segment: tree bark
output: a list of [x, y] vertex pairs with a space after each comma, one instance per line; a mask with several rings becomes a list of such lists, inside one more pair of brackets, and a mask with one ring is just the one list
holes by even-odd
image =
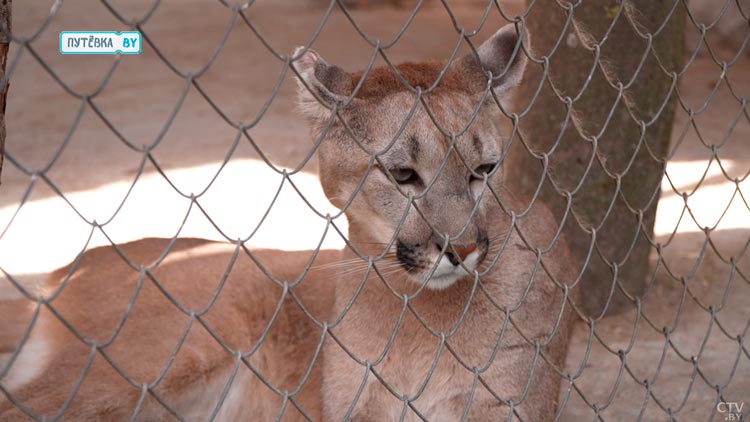
[[0, 185], [2, 182], [2, 173], [5, 151], [5, 143], [6, 133], [5, 114], [7, 93], [9, 86], [5, 72], [6, 70], [7, 56], [10, 44], [10, 37], [6, 34], [11, 32], [11, 12], [12, 0], [0, 0]]
[[[569, 212], [563, 231], [570, 247], [580, 262], [583, 274], [580, 287], [584, 298], [583, 309], [594, 318], [604, 312], [618, 312], [643, 292], [649, 278], [649, 257], [660, 184], [668, 151], [676, 99], [671, 72], [678, 72], [683, 60], [684, 4], [678, 0], [610, 0], [584, 1], [567, 11], [554, 0], [538, 0], [527, 17], [533, 58], [549, 57], [548, 76], [539, 95], [535, 97], [545, 66], [531, 64], [519, 94], [519, 109], [530, 105], [529, 113], [520, 119], [522, 138], [514, 140], [506, 166], [507, 181], [515, 190], [532, 197], [542, 182], [538, 199], [547, 204], [560, 222], [566, 211], [566, 191], [572, 194], [572, 216]], [[649, 51], [648, 42], [636, 33], [635, 26], [642, 34], [653, 33], [653, 50]], [[545, 168], [542, 153], [547, 153], [549, 165]], [[591, 48], [600, 44], [600, 58]], [[569, 13], [573, 18], [566, 29]], [[620, 95], [619, 83], [625, 88]]]

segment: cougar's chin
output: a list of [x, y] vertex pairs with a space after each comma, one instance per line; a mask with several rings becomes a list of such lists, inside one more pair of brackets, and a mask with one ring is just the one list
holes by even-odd
[[[482, 254], [480, 251], [475, 251], [466, 256], [462, 265], [456, 265], [450, 262], [450, 259], [446, 256], [442, 256], [434, 272], [428, 281], [426, 287], [435, 290], [440, 290], [445, 289], [453, 285], [460, 280], [466, 278], [473, 276], [473, 271], [476, 269]], [[420, 282], [424, 280], [423, 278]]]
[[[448, 288], [452, 286], [461, 279], [468, 276], [468, 274], [461, 275], [451, 274], [444, 275], [433, 275], [429, 280], [426, 285], [427, 288], [433, 290], [443, 290]], [[420, 279], [419, 283], [423, 282]]]

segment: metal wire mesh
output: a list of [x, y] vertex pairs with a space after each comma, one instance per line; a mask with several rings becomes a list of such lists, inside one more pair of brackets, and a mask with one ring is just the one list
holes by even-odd
[[[351, 374], [364, 384], [368, 377], [377, 379], [395, 398], [403, 403], [402, 420], [414, 416], [423, 420], [427, 419], [414, 404], [420, 394], [409, 396], [389, 385], [387, 380], [378, 373], [378, 363], [387, 357], [390, 346], [385, 348], [377, 361], [366, 361], [349, 350], [349, 346], [338, 339], [332, 330], [344, 319], [343, 313], [325, 321], [315, 316], [293, 290], [303, 282], [310, 272], [314, 270], [315, 253], [304, 266], [304, 271], [294, 280], [278, 278], [267, 268], [263, 258], [247, 245], [255, 233], [241, 239], [232, 238], [202, 205], [202, 198], [214, 188], [215, 181], [240, 144], [249, 144], [267, 166], [283, 178], [279, 190], [285, 185], [291, 186], [319, 218], [326, 221], [326, 231], [337, 232], [343, 237], [347, 247], [354, 251], [370, 272], [375, 272], [395, 298], [402, 301], [400, 320], [406, 315], [416, 317], [433, 336], [440, 346], [435, 362], [444, 354], [451, 354], [461, 363], [463, 358], [451, 348], [450, 340], [456, 331], [442, 332], [424, 323], [411, 303], [422, 294], [424, 286], [410, 296], [403, 295], [389, 285], [387, 271], [378, 267], [378, 263], [382, 256], [372, 256], [358, 250], [355, 244], [349, 242], [340, 226], [344, 213], [354, 198], [345, 198], [342, 212], [332, 215], [318, 210], [305, 200], [305, 192], [297, 188], [294, 177], [316, 153], [327, 132], [315, 139], [314, 143], [296, 168], [288, 170], [275, 163], [273, 158], [268, 156], [251, 131], [266, 118], [268, 109], [281, 90], [282, 82], [293, 74], [299, 77], [299, 72], [292, 65], [312, 46], [334, 14], [342, 13], [357, 33], [371, 48], [370, 59], [364, 71], [367, 75], [374, 67], [376, 59], [380, 58], [398, 75], [389, 52], [400, 40], [424, 5], [419, 0], [398, 32], [387, 43], [371, 38], [359, 24], [345, 1], [330, 1], [319, 24], [299, 54], [289, 55], [268, 41], [253, 14], [254, 2], [234, 5], [222, 0], [218, 2], [227, 9], [228, 23], [213, 53], [203, 66], [189, 73], [170, 61], [168, 52], [163, 51], [158, 42], [150, 36], [148, 22], [160, 6], [161, 2], [155, 1], [148, 12], [133, 21], [124, 16], [107, 0], [100, 2], [105, 6], [116, 20], [128, 28], [141, 32], [144, 41], [176, 79], [183, 81], [184, 86], [161, 130], [151, 143], [141, 146], [123, 131], [97, 102], [97, 97], [106, 89], [123, 58], [118, 55], [102, 78], [98, 88], [90, 92], [81, 92], [61, 77], [37, 50], [33, 42], [47, 30], [50, 24], [66, 6], [60, 1], [54, 2], [47, 17], [31, 35], [25, 37], [11, 36], [17, 54], [9, 59], [8, 78], [11, 82], [21, 55], [30, 55], [57, 83], [67, 94], [81, 103], [70, 129], [61, 145], [43, 166], [31, 166], [16, 157], [13, 142], [7, 145], [7, 165], [13, 166], [28, 177], [28, 186], [14, 213], [0, 234], [0, 242], [13, 225], [16, 214], [21, 214], [32, 193], [40, 184], [48, 187], [58, 196], [67, 202], [69, 206], [91, 229], [90, 237], [95, 232], [100, 232], [107, 236], [108, 225], [126, 204], [132, 190], [149, 163], [177, 193], [190, 201], [190, 210], [197, 209], [234, 248], [233, 257], [227, 267], [227, 273], [218, 284], [208, 305], [199, 309], [186, 305], [184, 299], [175, 295], [160, 279], [156, 272], [171, 251], [187, 220], [187, 214], [159, 259], [147, 267], [131, 259], [127, 251], [110, 238], [111, 245], [126, 265], [139, 275], [137, 286], [125, 310], [110, 337], [102, 341], [89, 338], [56, 309], [55, 301], [70, 286], [83, 257], [82, 253], [69, 269], [61, 284], [51, 293], [40, 295], [32, 291], [13, 274], [0, 267], [7, 281], [27, 299], [35, 303], [35, 312], [21, 339], [0, 372], [0, 381], [8, 374], [19, 359], [42, 311], [48, 311], [89, 350], [85, 365], [78, 374], [62, 406], [53, 414], [37, 414], [0, 382], [0, 388], [6, 399], [34, 420], [52, 420], [63, 417], [78, 393], [97, 356], [103, 358], [132, 389], [138, 392], [138, 399], [132, 411], [133, 420], [140, 415], [147, 400], [155, 402], [179, 421], [186, 417], [178, 413], [173, 403], [163, 397], [158, 388], [185, 344], [192, 327], [200, 325], [223, 351], [233, 357], [233, 366], [222, 382], [224, 386], [217, 401], [211, 404], [210, 418], [216, 417], [230, 392], [232, 384], [242, 368], [247, 369], [281, 400], [278, 417], [289, 407], [293, 407], [304, 417], [309, 419], [308, 413], [297, 398], [308, 379], [313, 366], [319, 363], [324, 340], [334, 341], [355, 361], [362, 367], [362, 374]], [[638, 419], [658, 417], [668, 420], [691, 420], [697, 413], [703, 418], [725, 417], [715, 410], [720, 403], [741, 402], [750, 398], [749, 393], [732, 389], [747, 372], [746, 365], [750, 364], [750, 354], [746, 340], [750, 319], [738, 321], [731, 319], [737, 316], [723, 317], [722, 311], [725, 307], [733, 285], [750, 285], [750, 277], [742, 267], [747, 260], [748, 238], [741, 249], [728, 254], [713, 243], [712, 236], [731, 206], [740, 202], [745, 212], [750, 213], [750, 204], [747, 199], [747, 179], [750, 169], [740, 169], [739, 173], [724, 164], [727, 160], [721, 154], [737, 124], [750, 123], [746, 108], [747, 100], [735, 87], [734, 78], [743, 78], [733, 71], [747, 53], [747, 46], [750, 35], [747, 26], [750, 11], [740, 2], [724, 1], [710, 23], [693, 16], [691, 3], [674, 0], [672, 9], [664, 22], [668, 22], [681, 7], [688, 11], [688, 31], [699, 34], [699, 41], [687, 55], [687, 60], [677, 73], [667, 67], [661, 66], [664, 75], [673, 80], [671, 95], [678, 99], [678, 112], [684, 116], [684, 129], [666, 158], [653, 154], [649, 158], [665, 164], [663, 175], [669, 189], [684, 202], [680, 219], [673, 222], [674, 231], [665, 241], [650, 240], [655, 263], [645, 295], [649, 294], [659, 273], [668, 272], [666, 278], [673, 281], [672, 289], [680, 292], [681, 299], [666, 306], [674, 318], [670, 325], [663, 325], [660, 318], [655, 318], [642, 303], [643, 297], [630, 298], [636, 309], [633, 322], [629, 324], [629, 342], [613, 344], [599, 331], [606, 322], [585, 316], [570, 299], [565, 305], [575, 310], [581, 328], [574, 337], [574, 348], [580, 352], [571, 355], [582, 358], [567, 367], [554, 368], [564, 386], [558, 420], [583, 415], [588, 418], [607, 420], [619, 420], [617, 414], [607, 413], [621, 398], [626, 383], [634, 383], [637, 388], [624, 391], [640, 393], [634, 413]], [[92, 111], [122, 144], [143, 158], [133, 177], [130, 188], [108, 221], [96, 221], [77, 209], [76, 205], [67, 199], [68, 195], [49, 174], [65, 150], [85, 111]], [[219, 170], [202, 192], [194, 193], [181, 190], [178, 183], [172, 181], [154, 152], [171, 129], [182, 106], [191, 90], [195, 90], [236, 135]], [[282, 67], [277, 82], [258, 114], [247, 121], [233, 119], [205, 88], [201, 79], [217, 58], [231, 33], [238, 26], [245, 26]], [[107, 347], [116, 341], [133, 307], [137, 305], [139, 294], [144, 285], [154, 286], [185, 317], [176, 347], [172, 350], [158, 376], [147, 382], [133, 375], [108, 352]], [[241, 258], [248, 258], [259, 267], [269, 283], [268, 288], [280, 289], [279, 306], [263, 325], [259, 340], [249, 348], [238, 348], [218, 330], [216, 321], [210, 321], [206, 316], [210, 311], [235, 263]], [[320, 330], [320, 338], [308, 371], [295, 389], [285, 390], [268, 379], [268, 374], [262, 373], [252, 359], [276, 323], [281, 303], [290, 300], [295, 302], [304, 315]], [[695, 279], [702, 276], [693, 269], [680, 276], [681, 271], [671, 268], [665, 256], [683, 220], [692, 221], [703, 237], [697, 242], [702, 245], [693, 262], [695, 268], [699, 267], [708, 253], [717, 254], [716, 265], [729, 274], [723, 285], [711, 286], [711, 290], [721, 298], [717, 301], [701, 297], [707, 290], [695, 286]], [[462, 43], [470, 45], [473, 51], [478, 44], [476, 36], [485, 25], [495, 25], [490, 22], [490, 12], [497, 12], [505, 20], [499, 24], [514, 23], [520, 28], [525, 28], [527, 15], [535, 8], [548, 7], [558, 8], [574, 23], [574, 15], [579, 3], [530, 1], [523, 13], [516, 16], [509, 14], [499, 2], [488, 2], [475, 29], [469, 30], [461, 26], [449, 3], [442, 1], [437, 7], [442, 7], [452, 20], [456, 38], [456, 46], [448, 63], [455, 59]], [[690, 198], [698, 189], [710, 183], [708, 171], [712, 164], [720, 167], [719, 178], [735, 186], [730, 198], [722, 198], [727, 204], [718, 220], [709, 226], [695, 215], [691, 207]], [[705, 160], [704, 173], [694, 186], [682, 187], [678, 177], [670, 174], [669, 162], [682, 145], [689, 128], [694, 128], [708, 156]], [[678, 84], [695, 64], [700, 46], [705, 46], [710, 61], [720, 69], [720, 74], [708, 97], [698, 109], [692, 108], [682, 93]], [[737, 114], [723, 134], [707, 135], [703, 136], [697, 119], [710, 107], [712, 100], [722, 85], [728, 88], [737, 105]], [[711, 43], [711, 35], [719, 31], [719, 20], [729, 14], [738, 14], [743, 23], [744, 38], [730, 60], [724, 60]], [[619, 369], [610, 384], [610, 389], [604, 397], [581, 386], [581, 378], [597, 369], [588, 367], [597, 365], [597, 359], [617, 359]], [[693, 339], [701, 339], [701, 347], [695, 352], [691, 348], [683, 347], [673, 338], [685, 308], [696, 304], [710, 321], [689, 331]], [[663, 347], [654, 357], [653, 367], [644, 380], [642, 371], [634, 367], [633, 359], [641, 358], [631, 352], [639, 333], [644, 331], [660, 337]], [[678, 360], [690, 366], [689, 375], [678, 385], [664, 381], [665, 355], [674, 353]], [[660, 33], [644, 33], [624, 7], [619, 7], [612, 17], [613, 24], [619, 20], [627, 21], [636, 35], [649, 43]], [[422, 106], [429, 111], [429, 105], [422, 99], [431, 93], [435, 87], [421, 89], [410, 86], [404, 78], [398, 76], [403, 85], [416, 96], [411, 112]], [[705, 347], [712, 335], [720, 336], [731, 344], [725, 355], [710, 354]], [[728, 355], [733, 359], [723, 377], [717, 379], [703, 368], [713, 365], [715, 359], [725, 359]], [[558, 49], [554, 49], [545, 57], [537, 57], [519, 44], [515, 53], [527, 55], [531, 63], [546, 68]], [[603, 40], [594, 40], [581, 36], [581, 40], [590, 42], [585, 46], [597, 60], [597, 65], [604, 76], [608, 76], [605, 66], [597, 58]], [[482, 371], [468, 364], [463, 364], [466, 370], [473, 373], [474, 383], [471, 397], [477, 388], [492, 390], [482, 377]], [[548, 360], [540, 345], [532, 339], [526, 339], [537, 362]], [[622, 94], [636, 80], [637, 70], [631, 81], [624, 83], [614, 78], [608, 80], [612, 88]], [[515, 133], [526, 112], [515, 114], [502, 109]], [[574, 280], [557, 280], [557, 286], [566, 298], [578, 282]], [[498, 402], [510, 407], [512, 416], [520, 418], [520, 414], [512, 410], [524, 400], [518, 402], [495, 396]], [[677, 402], [666, 401], [663, 390], [682, 389]], [[516, 218], [523, 219], [523, 212], [517, 215], [504, 207], [497, 194], [493, 193], [513, 222], [515, 231], [522, 231], [515, 223]], [[554, 175], [550, 174], [546, 156], [537, 156], [543, 164], [543, 178], [554, 182]], [[707, 387], [710, 393], [697, 404], [693, 401], [699, 385]], [[637, 177], [624, 172], [607, 174], [618, 186], [622, 177]], [[496, 304], [496, 311], [507, 316], [506, 322], [511, 321], [513, 310]], [[441, 128], [454, 144], [460, 133]], [[559, 188], [556, 192], [567, 201], [575, 193]], [[346, 415], [350, 415], [363, 390], [359, 388]], [[606, 157], [593, 153], [601, 167], [607, 171]], [[654, 48], [647, 48], [643, 54], [661, 61]], [[370, 169], [380, 161], [379, 154], [370, 153]], [[476, 294], [481, 296], [483, 288], [478, 275], [475, 281]], [[565, 97], [561, 93], [558, 97], [561, 104], [569, 104], [577, 99]], [[634, 208], [631, 211], [637, 218], [643, 210]], [[579, 400], [578, 410], [571, 410], [574, 400]], [[658, 188], [652, 195], [652, 200], [656, 201], [660, 192]], [[542, 83], [554, 85], [549, 75]], [[502, 345], [498, 340], [493, 352], [499, 351]], [[552, 244], [558, 241], [561, 232], [556, 232]], [[524, 147], [531, 154], [538, 154], [533, 151], [524, 142]], [[559, 335], [556, 326], [549, 338]], [[742, 139], [743, 148], [750, 147], [746, 139]], [[425, 384], [429, 381], [434, 365], [425, 379]], [[357, 139], [355, 132], [348, 128], [353, 139]], [[535, 98], [527, 99], [530, 106], [535, 103]], [[607, 263], [616, 270], [618, 263]], [[534, 250], [540, 245], [526, 244]], [[273, 201], [266, 212], [272, 213]], [[655, 112], [654, 120], [661, 113], [660, 109]], [[397, 335], [398, 324], [391, 335]], [[540, 200], [535, 195], [530, 203]], [[531, 375], [524, 383], [532, 383]], [[393, 142], [400, 136], [400, 132], [394, 136]], [[363, 179], [358, 183], [358, 189], [362, 187]], [[601, 349], [600, 354], [593, 351], [597, 348]], [[435, 179], [425, 189], [430, 189]], [[440, 127], [439, 122], [433, 120], [436, 126]], [[588, 87], [584, 84], [581, 93]], [[571, 210], [571, 219], [576, 217]], [[468, 406], [463, 418], [468, 415]], [[367, 276], [359, 282], [366, 282]], [[347, 121], [339, 116], [342, 123]], [[411, 206], [418, 209], [413, 201]], [[489, 89], [485, 95], [491, 96]], [[360, 144], [366, 152], [367, 147]]]

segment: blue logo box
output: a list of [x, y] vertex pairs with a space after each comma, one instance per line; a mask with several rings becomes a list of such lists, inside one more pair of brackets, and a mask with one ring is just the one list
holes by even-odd
[[142, 37], [140, 32], [136, 31], [125, 31], [121, 32], [109, 31], [62, 31], [59, 37], [61, 54], [140, 54], [142, 50]]

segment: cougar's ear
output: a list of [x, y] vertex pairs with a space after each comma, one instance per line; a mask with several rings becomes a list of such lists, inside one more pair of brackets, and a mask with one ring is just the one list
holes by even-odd
[[527, 58], [521, 47], [522, 43], [528, 51], [529, 45], [529, 34], [523, 29], [519, 35], [514, 24], [508, 24], [503, 27], [478, 47], [475, 52], [471, 52], [454, 62], [453, 69], [460, 74], [462, 80], [467, 82], [471, 91], [479, 93], [485, 91], [487, 84], [487, 72], [491, 72], [492, 78], [491, 85], [497, 95], [504, 94], [520, 83], [527, 63]]
[[304, 47], [298, 47], [295, 51], [293, 57], [302, 56], [292, 63], [302, 79], [297, 78], [298, 86], [298, 99], [302, 113], [312, 120], [327, 119], [330, 115], [331, 109], [335, 106], [341, 106], [351, 94], [353, 89], [353, 76], [337, 66], [328, 64], [314, 50], [309, 50], [303, 54]]

